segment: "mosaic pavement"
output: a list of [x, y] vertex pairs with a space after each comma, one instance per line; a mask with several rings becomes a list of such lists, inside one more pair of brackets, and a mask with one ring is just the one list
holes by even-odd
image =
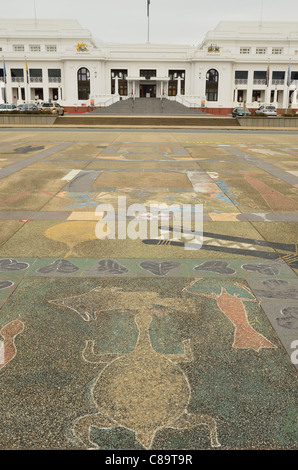
[[[0, 331], [1, 449], [161, 449], [297, 449], [298, 269], [298, 139], [296, 134], [205, 133], [169, 132], [43, 132], [2, 130], [0, 149]], [[163, 220], [159, 221], [158, 237], [150, 237], [149, 230], [143, 239], [98, 239], [94, 230], [103, 215], [95, 212], [98, 204], [110, 204], [117, 208], [118, 196], [126, 196], [128, 205], [139, 203], [147, 209], [139, 218], [147, 221], [150, 204], [203, 204], [204, 233], [201, 249], [186, 250], [188, 233], [178, 241], [174, 227], [170, 226], [170, 239], [164, 239]]]

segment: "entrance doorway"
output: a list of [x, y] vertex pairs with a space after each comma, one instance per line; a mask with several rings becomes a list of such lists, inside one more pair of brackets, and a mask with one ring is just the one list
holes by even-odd
[[44, 100], [43, 88], [31, 88], [31, 100]]
[[156, 84], [140, 84], [140, 97], [143, 98], [149, 97], [151, 98], [155, 98], [156, 96]]

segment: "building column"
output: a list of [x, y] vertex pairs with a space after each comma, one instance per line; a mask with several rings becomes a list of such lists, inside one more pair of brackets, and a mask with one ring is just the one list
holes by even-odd
[[287, 86], [285, 86], [283, 92], [283, 97], [282, 108], [288, 108], [288, 101], [289, 91], [289, 87]]
[[115, 78], [115, 90], [114, 95], [118, 95], [119, 93], [119, 88], [118, 81], [119, 83], [119, 78], [117, 75]]
[[4, 82], [0, 81], [0, 104], [4, 103], [5, 93], [5, 86]]
[[265, 104], [270, 104], [270, 91], [269, 86], [267, 86], [265, 92]]
[[6, 84], [6, 103], [12, 103], [13, 99], [12, 86], [7, 86]]
[[179, 77], [177, 78], [178, 84], [177, 91], [177, 95], [181, 95], [181, 77]]
[[43, 87], [43, 91], [44, 97], [43, 95], [44, 101], [49, 101], [49, 88], [48, 83], [47, 85]]
[[292, 108], [296, 108], [297, 106], [297, 88], [295, 88], [295, 90], [293, 92], [291, 100], [291, 106]]
[[18, 102], [22, 101], [22, 99], [21, 86], [18, 86]]
[[31, 100], [30, 90], [31, 92], [31, 90], [28, 84], [26, 82], [25, 85], [25, 101], [27, 102]]

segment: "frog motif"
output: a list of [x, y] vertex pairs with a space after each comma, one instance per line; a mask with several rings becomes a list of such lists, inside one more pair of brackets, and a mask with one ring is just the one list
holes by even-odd
[[97, 409], [96, 413], [82, 416], [76, 419], [73, 425], [73, 433], [77, 440], [90, 450], [100, 448], [91, 438], [91, 428], [106, 429], [121, 427], [133, 431], [138, 442], [146, 449], [151, 449], [157, 431], [166, 428], [181, 430], [207, 426], [212, 448], [220, 447], [217, 436], [217, 425], [214, 418], [206, 414], [192, 414], [187, 410], [191, 396], [191, 389], [189, 381], [180, 364], [193, 361], [193, 357], [190, 340], [183, 340], [184, 354], [164, 354], [156, 351], [152, 346], [150, 334], [150, 326], [154, 314], [158, 315], [161, 308], [178, 310], [188, 312], [196, 309], [193, 300], [184, 298], [166, 298], [153, 291], [128, 292], [118, 288], [98, 287], [84, 294], [68, 298], [52, 300], [51, 303], [69, 308], [87, 322], [98, 321], [105, 311], [131, 312], [137, 327], [138, 335], [134, 349], [130, 353], [102, 354], [95, 354], [96, 341], [87, 339], [82, 354], [84, 362], [104, 365], [97, 378], [95, 377], [91, 391], [91, 400]]
[[204, 425], [208, 427], [212, 447], [220, 447], [217, 437], [217, 429], [216, 422], [211, 416], [202, 414], [190, 414], [187, 409], [191, 395], [191, 390], [189, 382], [185, 374], [179, 366], [179, 363], [192, 361], [193, 357], [189, 340], [184, 341], [184, 354], [160, 354], [153, 349], [150, 339], [149, 330], [152, 317], [148, 312], [142, 311], [135, 315], [135, 320], [139, 333], [137, 342], [133, 351], [125, 355], [94, 354], [95, 341], [87, 340], [83, 353], [83, 357], [86, 362], [107, 364], [100, 373], [91, 391], [93, 401], [98, 409], [98, 413], [78, 418], [74, 425], [74, 434], [90, 449], [97, 449], [98, 445], [91, 440], [90, 433], [91, 427], [102, 428], [124, 427], [135, 432], [136, 439], [147, 449], [151, 448], [156, 432], [162, 428], [183, 429], [189, 429]]

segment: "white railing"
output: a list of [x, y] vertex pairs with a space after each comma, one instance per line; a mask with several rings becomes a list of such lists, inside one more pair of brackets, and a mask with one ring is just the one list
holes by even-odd
[[183, 95], [176, 95], [176, 98], [175, 96], [177, 102], [185, 106], [190, 108], [194, 108], [201, 107], [201, 103], [203, 99], [201, 96], [193, 95], [181, 96]]
[[247, 84], [248, 83], [248, 79], [235, 79], [235, 85]]
[[61, 83], [61, 77], [48, 77], [48, 82], [51, 83]]
[[120, 95], [92, 95], [90, 98], [90, 100], [94, 99], [94, 106], [101, 107], [107, 107], [119, 101], [120, 99]]
[[267, 84], [267, 80], [265, 79], [253, 79], [253, 84], [256, 85], [265, 85]]
[[284, 85], [285, 81], [284, 79], [272, 79], [272, 85]]

